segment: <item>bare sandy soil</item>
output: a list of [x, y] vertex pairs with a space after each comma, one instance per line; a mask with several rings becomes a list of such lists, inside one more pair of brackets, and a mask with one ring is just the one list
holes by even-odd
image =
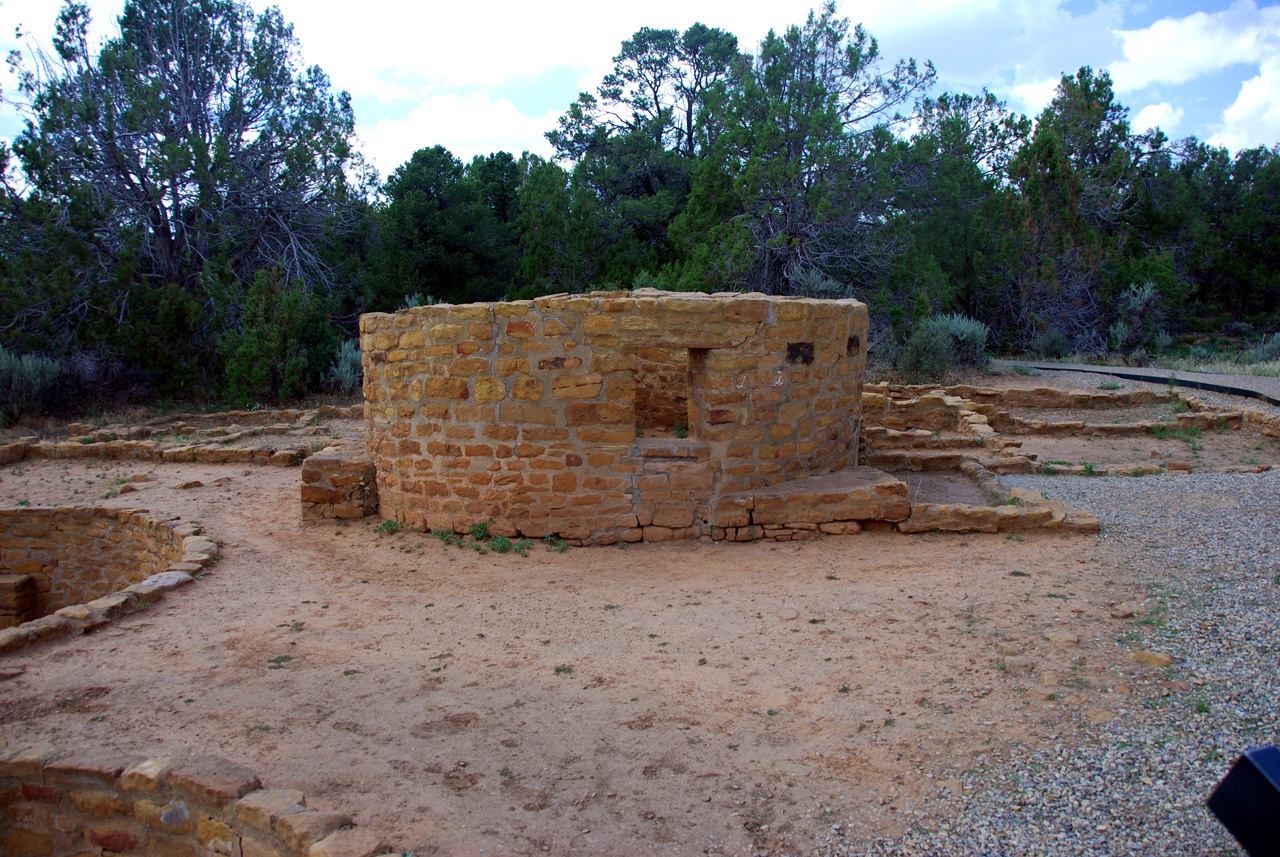
[[1020, 435], [1022, 451], [1036, 454], [1040, 462], [1119, 464], [1165, 461], [1184, 461], [1196, 468], [1209, 468], [1244, 465], [1269, 465], [1280, 468], [1280, 441], [1243, 430], [1205, 431], [1195, 436], [1185, 435], [1158, 437], [1151, 435], [1112, 437], [1084, 435]]
[[[92, 740], [143, 753], [217, 753], [255, 768], [267, 786], [303, 789], [314, 808], [344, 808], [399, 849], [420, 854], [688, 854], [805, 853], [812, 838], [839, 828], [854, 841], [897, 832], [953, 811], [960, 772], [997, 764], [1022, 745], [1069, 741], [1095, 727], [1082, 714], [1097, 707], [1122, 711], [1132, 694], [1155, 693], [1159, 676], [1123, 657], [1107, 607], [1138, 594], [1126, 571], [1090, 537], [864, 533], [793, 544], [675, 543], [553, 552], [537, 542], [527, 557], [451, 547], [420, 533], [378, 535], [372, 522], [301, 526], [296, 469], [30, 461], [0, 472], [0, 503], [84, 502], [136, 472], [154, 476], [138, 493], [98, 501], [197, 519], [223, 546], [221, 562], [192, 586], [93, 635], [46, 644], [4, 658], [0, 697], [0, 742]], [[1025, 694], [1044, 669], [1059, 674], [1059, 697], [1041, 702]], [[1000, 669], [1001, 655], [1016, 652], [1035, 660], [1034, 673], [1014, 675]], [[1057, 649], [1043, 635], [1062, 628], [1079, 634], [1079, 646]], [[182, 490], [169, 487], [191, 479], [205, 487]]]

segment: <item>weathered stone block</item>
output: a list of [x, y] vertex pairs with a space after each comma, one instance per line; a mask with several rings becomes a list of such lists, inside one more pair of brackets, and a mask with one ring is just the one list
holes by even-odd
[[179, 789], [192, 796], [220, 807], [259, 788], [260, 784], [256, 775], [248, 768], [218, 757], [206, 756], [176, 764], [169, 770], [167, 781], [174, 788]]
[[275, 823], [279, 816], [293, 814], [305, 810], [305, 798], [302, 792], [288, 789], [271, 789], [252, 792], [237, 802], [235, 809], [235, 816], [237, 820], [265, 833], [272, 833]]
[[351, 820], [348, 815], [338, 812], [326, 812], [306, 811], [281, 816], [276, 823], [276, 832], [281, 841], [294, 852], [301, 855], [306, 854], [312, 845], [325, 838], [338, 829], [350, 826]]

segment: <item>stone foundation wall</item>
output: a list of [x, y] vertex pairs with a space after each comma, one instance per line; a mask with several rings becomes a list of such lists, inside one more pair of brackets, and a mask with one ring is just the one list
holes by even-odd
[[183, 533], [138, 511], [101, 508], [61, 506], [57, 507], [24, 507], [0, 509], [0, 575], [30, 576], [34, 590], [34, 615], [26, 618], [0, 616], [0, 628], [12, 626], [69, 606], [100, 598], [182, 562], [186, 553]]
[[97, 747], [62, 753], [47, 745], [0, 748], [0, 852], [13, 857], [69, 857], [73, 855], [145, 855], [149, 857], [291, 857], [369, 857], [387, 850], [377, 835], [353, 828], [349, 814], [308, 810], [303, 792], [283, 789], [262, 789], [258, 777], [247, 768], [215, 756], [176, 760], [166, 756], [150, 758]]
[[304, 522], [332, 519], [355, 519], [374, 514], [377, 510], [376, 472], [372, 463], [363, 452], [357, 454], [339, 449], [329, 448], [307, 458], [302, 467], [301, 510]]
[[[361, 317], [361, 330], [369, 452], [376, 470], [380, 514], [416, 528], [464, 531], [477, 521], [491, 520], [495, 535], [540, 537], [555, 534], [572, 541], [606, 543], [626, 538], [670, 538], [674, 533], [711, 534], [707, 513], [716, 497], [850, 466], [856, 462], [867, 329], [867, 308], [859, 302], [768, 297], [760, 294], [705, 295], [639, 290], [465, 306], [436, 305]], [[685, 412], [691, 445], [682, 452], [681, 439], [645, 438], [638, 402], [665, 421], [679, 409], [676, 388], [662, 383], [676, 378], [680, 355], [687, 355]]]

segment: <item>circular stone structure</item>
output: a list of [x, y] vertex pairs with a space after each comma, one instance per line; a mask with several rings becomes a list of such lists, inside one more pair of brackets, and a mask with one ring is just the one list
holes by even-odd
[[96, 627], [140, 605], [158, 600], [165, 590], [191, 581], [192, 575], [216, 560], [217, 544], [201, 535], [200, 525], [178, 520], [158, 520], [141, 510], [74, 506], [0, 508], [0, 652], [16, 649], [30, 642]]
[[856, 463], [868, 324], [867, 307], [854, 300], [833, 301], [737, 293], [700, 294], [645, 290], [550, 296], [529, 301], [429, 306], [361, 317], [366, 424], [382, 516], [421, 529], [462, 532], [486, 520], [493, 535], [561, 538], [595, 544], [709, 535], [722, 514], [741, 514], [732, 495], [843, 469]]

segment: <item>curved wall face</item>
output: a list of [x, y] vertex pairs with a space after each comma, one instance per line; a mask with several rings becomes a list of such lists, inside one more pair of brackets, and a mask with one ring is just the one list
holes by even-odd
[[14, 626], [72, 605], [105, 596], [126, 585], [138, 583], [184, 559], [183, 539], [170, 525], [133, 510], [86, 507], [61, 506], [0, 508], [0, 628]]
[[[490, 531], [500, 535], [547, 536], [594, 542], [669, 538], [709, 532], [720, 496], [851, 466], [856, 462], [868, 313], [861, 302], [784, 298], [738, 293], [707, 295], [640, 290], [489, 304], [439, 305], [361, 317], [369, 452], [376, 467], [381, 514], [415, 527], [463, 531], [474, 522], [493, 519]], [[680, 407], [686, 416], [672, 436], [662, 436]]]

